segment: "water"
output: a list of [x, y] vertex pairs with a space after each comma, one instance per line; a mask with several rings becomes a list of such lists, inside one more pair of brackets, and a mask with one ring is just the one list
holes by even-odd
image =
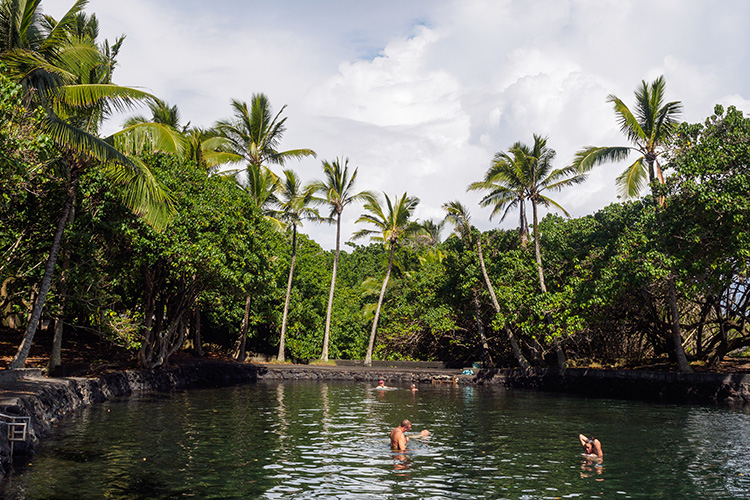
[[[10, 499], [368, 499], [479, 499], [630, 498], [711, 499], [750, 498], [750, 414], [723, 408], [652, 404], [468, 386], [426, 385], [414, 394], [407, 387], [392, 391], [376, 391], [368, 384], [324, 382], [263, 382], [242, 387], [191, 391], [168, 396], [148, 396], [91, 407], [62, 422], [44, 442], [38, 454], [7, 481], [0, 496]], [[433, 432], [428, 439], [411, 439], [407, 453], [390, 452], [387, 435], [404, 417], [413, 420], [412, 435], [425, 428]], [[577, 437], [580, 432], [601, 439], [605, 455], [603, 468], [584, 461]]]

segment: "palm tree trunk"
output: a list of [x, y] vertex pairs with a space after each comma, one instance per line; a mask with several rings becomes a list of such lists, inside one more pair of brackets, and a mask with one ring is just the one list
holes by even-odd
[[521, 247], [524, 249], [528, 246], [528, 223], [526, 215], [526, 208], [525, 201], [526, 200], [522, 199], [519, 208], [519, 214], [520, 222], [519, 229], [520, 233]]
[[491, 357], [488, 342], [485, 333], [481, 316], [481, 309], [477, 289], [473, 287], [473, 298], [475, 309], [475, 317], [482, 347], [482, 352], [481, 359], [485, 368], [493, 366], [494, 364]]
[[543, 294], [547, 293], [543, 270], [540, 247], [540, 242], [538, 228], [538, 214], [536, 202], [532, 198], [533, 222], [533, 226], [535, 249], [535, 255], [537, 266], [541, 290]]
[[285, 303], [282, 321], [282, 327], [278, 354], [276, 359], [281, 362], [285, 361], [284, 351], [287, 320], [288, 312], [290, 301], [292, 283], [296, 257], [296, 225], [292, 224], [293, 231], [292, 244], [292, 252]]
[[[540, 240], [538, 228], [538, 212], [537, 205], [534, 198], [532, 198], [533, 222], [533, 227], [535, 243], [535, 254], [541, 290], [543, 294], [547, 294], [547, 290], [544, 277], [543, 266], [540, 247]], [[554, 336], [553, 342], [555, 347], [558, 366], [561, 370], [567, 368], [567, 360], [558, 337]], [[554, 328], [550, 312], [548, 310], [545, 314], [545, 321], [550, 328]]]
[[691, 372], [693, 371], [686, 357], [682, 341], [679, 311], [677, 305], [676, 285], [674, 275], [668, 279], [668, 283], [670, 299], [670, 304], [672, 320], [672, 334], [674, 345], [675, 353], [678, 363], [679, 368], [681, 372]]
[[[647, 153], [645, 156], [648, 165], [649, 171], [649, 184], [653, 183], [657, 178], [660, 184], [665, 184], [665, 180], [661, 169], [658, 163], [656, 154], [652, 153]], [[663, 207], [665, 203], [665, 196], [660, 196], [654, 199], [657, 207]]]
[[249, 318], [249, 314], [251, 303], [251, 296], [248, 294], [246, 301], [243, 319], [240, 331], [240, 338], [239, 349], [237, 357], [237, 361], [244, 362], [246, 357], [246, 343], [248, 328]]
[[[67, 286], [71, 255], [70, 249], [65, 249], [58, 288], [60, 313], [55, 317], [55, 321], [53, 343], [47, 367], [48, 373], [53, 373], [56, 368], [61, 364], [61, 354], [63, 331], [63, 323], [65, 306], [67, 301]], [[68, 223], [72, 225], [75, 220], [75, 206], [72, 207]]]
[[[490, 280], [485, 266], [481, 244], [481, 234], [477, 240], [477, 251], [483, 276], [492, 300], [493, 306], [498, 315], [500, 312], [500, 307], [493, 287]], [[506, 324], [505, 328], [512, 350], [517, 361], [524, 370], [528, 370], [530, 366], [522, 352], [518, 343], [511, 329]]]
[[395, 245], [392, 241], [391, 245], [391, 249], [387, 271], [386, 275], [384, 279], [379, 298], [372, 327], [371, 333], [368, 344], [364, 365], [368, 367], [372, 366], [372, 357], [376, 332], [380, 313], [385, 293], [392, 268], [395, 251]]
[[332, 314], [332, 306], [334, 295], [340, 249], [340, 237], [341, 213], [337, 213], [337, 227], [336, 240], [335, 255], [333, 264], [331, 285], [330, 287], [328, 303], [326, 317], [326, 321], [321, 358], [322, 361], [328, 361], [328, 350], [331, 318]]
[[23, 340], [16, 354], [7, 368], [11, 369], [24, 368], [43, 309], [47, 294], [51, 285], [65, 227], [70, 216], [75, 200], [80, 177], [80, 169], [71, 166], [69, 180], [65, 200], [53, 239], [52, 245], [38, 294], [35, 301]]

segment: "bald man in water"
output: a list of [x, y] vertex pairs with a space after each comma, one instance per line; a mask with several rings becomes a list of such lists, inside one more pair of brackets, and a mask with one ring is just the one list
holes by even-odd
[[411, 422], [407, 419], [404, 419], [399, 426], [393, 429], [390, 434], [390, 442], [392, 450], [397, 450], [401, 451], [406, 450], [406, 446], [409, 439], [404, 433], [410, 430], [412, 426]]

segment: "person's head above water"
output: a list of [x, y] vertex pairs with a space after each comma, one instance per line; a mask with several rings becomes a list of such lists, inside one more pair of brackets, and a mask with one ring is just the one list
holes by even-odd
[[410, 421], [408, 419], [404, 419], [401, 423], [400, 426], [406, 430], [407, 430], [411, 429], [412, 425]]

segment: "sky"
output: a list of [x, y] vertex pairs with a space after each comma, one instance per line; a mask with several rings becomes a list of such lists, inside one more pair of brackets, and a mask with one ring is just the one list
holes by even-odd
[[[715, 104], [731, 105], [750, 113], [750, 3], [743, 0], [418, 0], [126, 0], [91, 0], [86, 11], [100, 19], [100, 38], [111, 40], [126, 34], [114, 76], [115, 83], [142, 88], [179, 109], [183, 123], [204, 127], [232, 116], [231, 99], [250, 101], [254, 93], [266, 93], [275, 112], [285, 106], [286, 129], [279, 149], [312, 148], [318, 156], [288, 163], [305, 182], [323, 178], [321, 162], [345, 159], [358, 170], [357, 189], [387, 193], [392, 199], [406, 192], [421, 199], [414, 216], [419, 220], [443, 220], [442, 203], [458, 199], [470, 209], [473, 224], [482, 229], [517, 227], [517, 214], [490, 220], [491, 209], [478, 206], [482, 194], [465, 190], [470, 183], [482, 180], [494, 156], [518, 141], [533, 145], [533, 133], [548, 137], [548, 145], [557, 152], [554, 166], [569, 165], [576, 150], [588, 145], [613, 146], [627, 145], [607, 96], [614, 93], [632, 108], [636, 86], [664, 75], [668, 100], [683, 102], [683, 121], [700, 122], [712, 114]], [[614, 179], [628, 164], [606, 164], [591, 171], [585, 183], [552, 195], [574, 218], [590, 214], [618, 200]], [[301, 230], [329, 250], [335, 246], [335, 227], [307, 222]], [[342, 245], [354, 231], [363, 207], [351, 204], [343, 213]], [[43, 12], [59, 19], [73, 4], [73, 0], [42, 0]], [[125, 119], [117, 116], [103, 129], [113, 133]], [[132, 113], [149, 115], [146, 109]]]

